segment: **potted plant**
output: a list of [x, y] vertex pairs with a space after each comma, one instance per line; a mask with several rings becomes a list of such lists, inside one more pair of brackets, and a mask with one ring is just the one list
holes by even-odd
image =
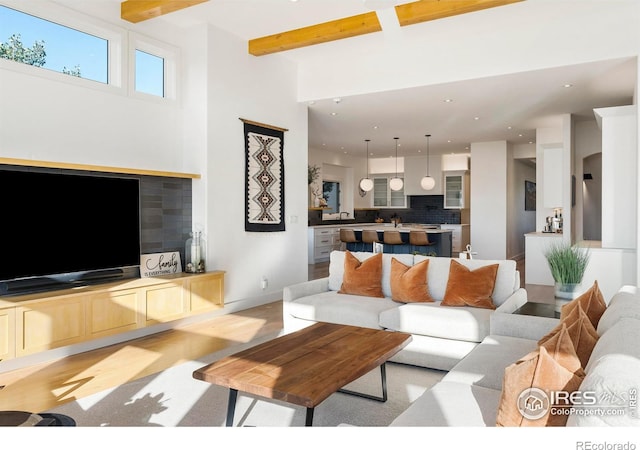
[[588, 248], [579, 247], [563, 241], [550, 246], [545, 253], [546, 258], [553, 278], [555, 283], [555, 294], [556, 298], [565, 299], [573, 299], [577, 297], [582, 293], [581, 284], [590, 256]]

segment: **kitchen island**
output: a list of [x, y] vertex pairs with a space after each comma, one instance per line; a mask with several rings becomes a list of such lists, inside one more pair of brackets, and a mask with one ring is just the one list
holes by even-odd
[[[452, 257], [452, 231], [440, 229], [438, 224], [402, 224], [397, 227], [390, 223], [361, 223], [337, 224], [310, 226], [309, 231], [308, 259], [310, 264], [329, 260], [330, 252], [344, 247], [339, 238], [339, 228], [350, 228], [354, 230], [357, 239], [361, 240], [363, 229], [374, 230], [378, 233], [378, 238], [382, 243], [384, 230], [395, 230], [400, 231], [402, 239], [406, 245], [400, 245], [392, 246], [386, 245], [382, 248], [384, 253], [412, 253], [412, 249], [409, 243], [409, 231], [414, 230], [427, 231], [428, 239], [435, 245], [418, 249], [418, 253], [423, 253], [433, 256]], [[373, 251], [372, 244], [349, 244], [345, 247], [351, 251]]]

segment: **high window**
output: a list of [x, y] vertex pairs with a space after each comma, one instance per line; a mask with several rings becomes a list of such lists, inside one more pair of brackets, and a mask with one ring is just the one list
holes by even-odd
[[108, 83], [108, 40], [91, 34], [0, 5], [0, 57], [17, 62], [103, 83]]

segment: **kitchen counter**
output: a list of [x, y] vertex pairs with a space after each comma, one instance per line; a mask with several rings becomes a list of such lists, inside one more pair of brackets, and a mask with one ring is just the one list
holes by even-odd
[[[309, 226], [309, 264], [321, 261], [328, 260], [331, 251], [343, 247], [339, 237], [339, 228], [350, 228], [354, 230], [357, 239], [361, 240], [362, 230], [374, 230], [378, 233], [379, 241], [383, 241], [384, 231], [395, 230], [400, 232], [404, 245], [384, 245], [383, 253], [411, 253], [415, 250], [421, 253], [432, 254], [436, 256], [451, 257], [452, 253], [452, 229], [440, 229], [440, 224], [429, 224], [407, 223], [397, 227], [388, 223], [361, 223]], [[433, 246], [423, 247], [415, 249], [409, 244], [409, 233], [412, 230], [426, 231]], [[346, 248], [351, 251], [363, 250], [363, 244], [348, 244]], [[364, 244], [364, 251], [373, 251], [372, 244]]]

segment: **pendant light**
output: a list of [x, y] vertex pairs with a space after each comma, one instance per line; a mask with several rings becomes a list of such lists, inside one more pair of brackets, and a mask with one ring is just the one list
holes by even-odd
[[429, 134], [428, 134], [424, 136], [427, 138], [427, 172], [426, 176], [421, 179], [421, 187], [425, 190], [429, 190], [433, 189], [435, 185], [435, 181], [434, 178], [429, 175], [429, 139], [431, 135]]
[[361, 179], [359, 185], [362, 190], [363, 191], [368, 192], [372, 190], [374, 185], [373, 181], [369, 178], [369, 144], [370, 140], [365, 138], [366, 146], [367, 174], [366, 178]]
[[398, 155], [397, 157], [398, 149], [398, 137], [395, 137], [396, 145], [396, 172], [395, 177], [391, 179], [389, 185], [391, 189], [391, 190], [396, 191], [401, 190], [403, 187], [403, 180], [398, 177], [397, 167], [398, 163]]

